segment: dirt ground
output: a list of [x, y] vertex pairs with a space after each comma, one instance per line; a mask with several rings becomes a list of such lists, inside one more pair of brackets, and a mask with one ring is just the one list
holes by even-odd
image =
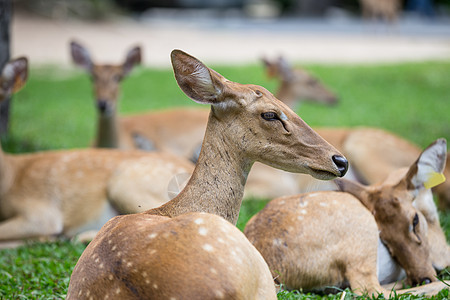
[[71, 20], [50, 20], [17, 13], [13, 18], [11, 39], [12, 57], [23, 55], [28, 56], [32, 64], [56, 64], [64, 66], [72, 66], [68, 47], [70, 39], [75, 39], [90, 49], [91, 54], [95, 61], [116, 63], [123, 60], [126, 51], [136, 44], [143, 46], [144, 65], [170, 68], [169, 54], [172, 49], [181, 49], [197, 57], [206, 63], [219, 63], [236, 64], [257, 62], [263, 55], [272, 56], [282, 54], [292, 61], [314, 63], [370, 63], [400, 61], [412, 61], [436, 59], [450, 59], [450, 25], [446, 23], [416, 21], [410, 22], [406, 20], [393, 25], [379, 24], [368, 24], [359, 20], [262, 20], [183, 18], [178, 15], [171, 17], [149, 17], [141, 20], [121, 19], [94, 23]]

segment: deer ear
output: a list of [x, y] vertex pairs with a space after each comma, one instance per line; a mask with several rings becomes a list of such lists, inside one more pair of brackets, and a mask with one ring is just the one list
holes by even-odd
[[335, 179], [334, 181], [340, 191], [348, 193], [356, 197], [369, 211], [373, 212], [374, 210], [374, 206], [373, 202], [369, 199], [369, 194], [366, 187], [357, 182], [345, 179]]
[[195, 58], [180, 50], [173, 50], [171, 54], [171, 59], [176, 80], [179, 86], [187, 96], [198, 103], [215, 105], [221, 103], [221, 96], [225, 87], [222, 81], [225, 80], [223, 76], [205, 66], [204, 64]]
[[28, 76], [28, 61], [26, 57], [21, 57], [10, 61], [4, 66], [1, 77], [2, 76], [4, 80], [4, 88], [8, 94], [14, 93], [20, 90], [25, 84], [27, 80]]
[[142, 56], [141, 53], [141, 48], [138, 46], [130, 50], [127, 54], [126, 60], [123, 64], [123, 74], [124, 76], [128, 74], [135, 66], [141, 63]]
[[443, 174], [444, 167], [445, 167], [447, 151], [446, 140], [442, 138], [437, 140], [425, 149], [421, 154], [418, 159], [409, 169], [406, 175], [402, 180], [406, 181], [407, 188], [411, 190], [417, 190], [423, 188], [431, 188], [445, 181], [445, 178]]
[[87, 49], [86, 49], [75, 41], [70, 42], [70, 47], [72, 59], [75, 64], [85, 69], [86, 71], [91, 72], [93, 65], [90, 55]]

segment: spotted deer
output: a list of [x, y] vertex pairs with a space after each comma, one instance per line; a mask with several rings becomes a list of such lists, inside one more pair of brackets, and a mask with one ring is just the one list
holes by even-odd
[[[148, 153], [137, 151], [128, 152], [109, 149], [87, 149], [81, 150], [46, 151], [29, 154], [7, 154], [0, 150], [0, 246], [17, 246], [21, 240], [62, 235], [70, 237], [87, 230], [98, 230], [110, 218], [120, 213], [130, 213], [143, 211], [160, 205], [169, 200], [167, 193], [167, 186], [172, 177], [180, 173], [192, 172], [193, 166], [189, 161], [170, 154]], [[6, 64], [0, 77], [0, 99], [18, 90], [27, 80], [28, 66], [26, 58], [20, 58]], [[145, 176], [140, 175], [145, 169]]]
[[183, 92], [196, 102], [212, 105], [200, 155], [192, 176], [184, 189], [173, 199], [160, 207], [138, 214], [117, 217], [108, 222], [85, 250], [74, 269], [70, 280], [67, 299], [83, 299], [104, 297], [137, 298], [180, 298], [199, 299], [214, 298], [237, 299], [276, 299], [275, 288], [268, 268], [264, 261], [239, 230], [229, 224], [236, 224], [241, 204], [245, 182], [252, 165], [256, 160], [292, 172], [304, 172], [321, 179], [331, 179], [345, 174], [347, 167], [346, 159], [318, 135], [298, 116], [265, 89], [255, 85], [245, 85], [229, 81], [197, 59], [177, 49], [170, 54], [176, 81]]
[[439, 139], [429, 146], [409, 168], [400, 169], [394, 172], [381, 184], [366, 186], [344, 179], [335, 179], [336, 183], [343, 192], [327, 191], [302, 194], [277, 198], [273, 200], [247, 223], [244, 233], [252, 243], [260, 252], [268, 264], [277, 283], [288, 289], [297, 289], [310, 290], [333, 286], [343, 287], [349, 284], [352, 290], [358, 294], [375, 294], [382, 293], [386, 298], [392, 293], [379, 285], [401, 280], [406, 274], [409, 284], [428, 283], [417, 288], [396, 291], [396, 293], [408, 293], [432, 295], [446, 287], [442, 282], [436, 282], [435, 268], [442, 269], [450, 265], [450, 247], [446, 244], [445, 236], [439, 224], [439, 217], [429, 188], [443, 180], [442, 172], [445, 164], [446, 144], [445, 139]]

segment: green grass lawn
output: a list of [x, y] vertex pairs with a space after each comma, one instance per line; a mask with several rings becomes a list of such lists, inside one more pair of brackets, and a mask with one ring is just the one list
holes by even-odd
[[[366, 125], [384, 128], [403, 136], [423, 147], [440, 137], [450, 138], [450, 61], [364, 66], [320, 65], [307, 65], [306, 68], [319, 77], [340, 96], [340, 104], [332, 107], [308, 103], [301, 105], [297, 111], [302, 118], [312, 126], [349, 126]], [[75, 69], [65, 70], [54, 67], [42, 67], [36, 68], [32, 66], [28, 84], [13, 99], [9, 137], [2, 140], [4, 151], [17, 153], [48, 149], [81, 148], [88, 146], [94, 135], [95, 116], [90, 79], [83, 73]], [[37, 243], [11, 250], [0, 250], [0, 299], [43, 299], [64, 298], [72, 269], [85, 246], [65, 240], [52, 243]], [[198, 105], [188, 99], [177, 86], [171, 70], [162, 70], [139, 68], [123, 84], [120, 107], [121, 113], [132, 113], [175, 106], [193, 106]], [[229, 66], [215, 66], [216, 70], [232, 81], [259, 84], [274, 92], [278, 83], [265, 78], [262, 66], [250, 65], [241, 67]], [[249, 218], [265, 205], [266, 201], [246, 201], [243, 205], [237, 226], [242, 230]], [[333, 296], [281, 292], [278, 299], [340, 299], [341, 295]], [[450, 236], [450, 215], [441, 214], [441, 221], [449, 239]], [[446, 290], [434, 299], [448, 299], [450, 294]], [[346, 299], [350, 299], [354, 296], [348, 291]], [[411, 299], [408, 295], [401, 299]]]

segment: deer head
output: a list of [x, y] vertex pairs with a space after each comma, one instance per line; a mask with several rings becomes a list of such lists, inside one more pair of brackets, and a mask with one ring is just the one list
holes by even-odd
[[136, 65], [140, 64], [141, 60], [141, 51], [140, 47], [134, 47], [128, 52], [125, 60], [122, 64], [114, 65], [105, 64], [101, 65], [93, 63], [88, 50], [73, 40], [70, 44], [72, 58], [74, 63], [87, 71], [91, 75], [94, 85], [94, 89], [95, 99], [99, 114], [106, 117], [111, 116], [115, 114], [119, 93], [119, 86], [122, 79], [126, 77]]
[[401, 171], [391, 175], [383, 184], [366, 187], [354, 182], [339, 179], [335, 181], [341, 190], [352, 194], [362, 202], [374, 216], [380, 231], [380, 238], [388, 249], [392, 257], [405, 269], [409, 283], [414, 285], [426, 282], [435, 281], [436, 275], [430, 255], [430, 247], [428, 239], [428, 229], [427, 222], [423, 214], [414, 205], [414, 201], [423, 201], [422, 197], [427, 196], [426, 192], [433, 186], [442, 181], [443, 177], [442, 172], [445, 166], [446, 150], [446, 139], [439, 139], [424, 150], [416, 162], [407, 170], [406, 174], [398, 181], [398, 174], [402, 174]]
[[[333, 147], [324, 140], [316, 133], [298, 116], [286, 105], [277, 99], [269, 92], [261, 86], [231, 82], [193, 57], [179, 50], [174, 50], [171, 55], [175, 76], [178, 84], [185, 94], [197, 102], [205, 104], [210, 104], [212, 108], [205, 140], [212, 134], [219, 132], [224, 136], [220, 142], [231, 148], [226, 155], [233, 153], [244, 155], [248, 163], [248, 171], [255, 160], [276, 168], [282, 169], [290, 172], [307, 173], [319, 179], [330, 179], [338, 176], [342, 176], [346, 173], [348, 166], [347, 160]], [[205, 146], [204, 142], [199, 160], [200, 161]], [[210, 128], [214, 126], [221, 128]]]
[[281, 85], [277, 93], [278, 98], [292, 107], [296, 101], [307, 100], [332, 105], [338, 102], [337, 96], [333, 93], [322, 83], [320, 81], [305, 70], [298, 68], [294, 69], [281, 55], [277, 60], [273, 61], [263, 58], [263, 62], [266, 68], [266, 71], [269, 78], [279, 78], [281, 81]]
[[21, 57], [7, 62], [3, 68], [0, 78], [0, 102], [7, 98], [12, 94], [20, 90], [25, 84], [27, 80], [28, 76], [28, 61], [26, 57]]

